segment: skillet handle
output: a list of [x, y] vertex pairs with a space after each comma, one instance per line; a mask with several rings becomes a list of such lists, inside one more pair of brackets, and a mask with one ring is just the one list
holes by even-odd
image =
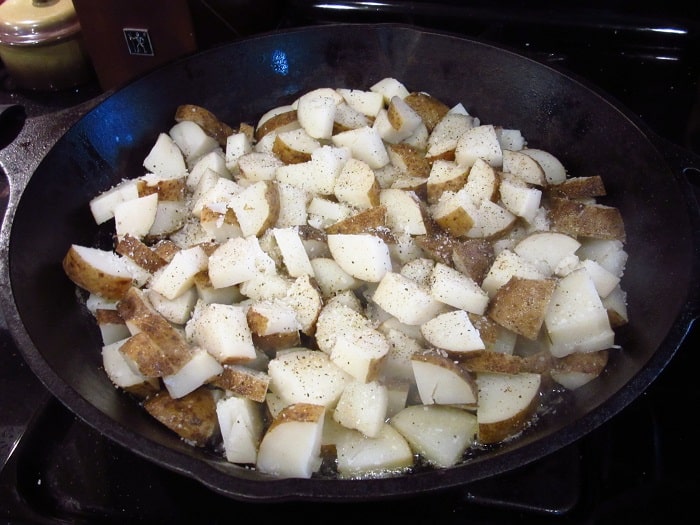
[[[0, 209], [2, 222], [11, 221], [17, 204], [31, 176], [45, 155], [75, 122], [105, 98], [110, 95], [110, 91], [69, 108], [37, 116], [24, 116], [24, 107], [20, 114], [17, 106], [6, 107], [7, 116], [4, 111], [1, 117], [21, 115], [22, 125], [16, 130], [17, 134], [11, 142], [0, 147], [0, 168], [2, 197], [0, 199]], [[5, 230], [9, 227], [3, 224], [3, 233], [0, 233], [0, 248], [6, 239]]]
[[[12, 143], [17, 137], [23, 128], [26, 117], [26, 113], [24, 107], [17, 104], [0, 104], [0, 151], [4, 149]], [[5, 170], [0, 168], [0, 224], [2, 223], [9, 200], [10, 190], [10, 182], [8, 176]]]

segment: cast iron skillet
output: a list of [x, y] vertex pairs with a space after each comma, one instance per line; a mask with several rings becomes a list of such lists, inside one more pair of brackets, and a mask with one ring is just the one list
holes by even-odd
[[[167, 468], [191, 476], [223, 495], [246, 500], [351, 500], [396, 497], [449, 488], [523, 466], [581, 438], [620, 411], [647, 388], [672, 357], [698, 314], [698, 210], [689, 185], [678, 164], [695, 158], [667, 148], [630, 115], [584, 84], [530, 59], [490, 45], [453, 36], [396, 25], [336, 25], [297, 29], [250, 38], [180, 60], [141, 78], [103, 100], [65, 133], [45, 156], [28, 181], [15, 181], [2, 233], [2, 302], [11, 331], [28, 364], [50, 391], [74, 413], [115, 442]], [[71, 243], [111, 247], [110, 228], [95, 228], [87, 201], [123, 178], [143, 175], [142, 162], [158, 134], [172, 125], [175, 108], [184, 102], [205, 106], [231, 125], [244, 121], [255, 123], [262, 112], [317, 86], [366, 88], [385, 76], [395, 76], [413, 90], [424, 90], [450, 104], [462, 102], [480, 121], [520, 129], [532, 147], [541, 147], [558, 155], [573, 176], [602, 175], [610, 195], [605, 202], [619, 207], [627, 224], [629, 259], [622, 286], [628, 291], [630, 323], [616, 336], [623, 350], [614, 352], [607, 373], [560, 403], [519, 440], [478, 455], [459, 467], [379, 480], [273, 480], [227, 463], [213, 454], [191, 448], [145, 413], [132, 399], [115, 390], [101, 367], [99, 331], [72, 284], [64, 275], [60, 263]]]

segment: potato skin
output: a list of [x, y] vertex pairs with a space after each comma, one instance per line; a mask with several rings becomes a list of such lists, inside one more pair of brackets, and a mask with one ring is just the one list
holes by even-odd
[[153, 273], [167, 264], [167, 261], [139, 239], [128, 234], [118, 240], [115, 250], [118, 254], [129, 257], [137, 264], [148, 271]]
[[540, 405], [540, 396], [534, 396], [532, 401], [528, 407], [511, 418], [492, 423], [479, 423], [478, 432], [478, 439], [481, 444], [495, 444], [500, 443], [524, 429], [531, 420]]
[[278, 128], [292, 123], [297, 120], [297, 114], [296, 110], [291, 110], [272, 117], [263, 123], [260, 127], [255, 130], [254, 136], [256, 141], [260, 141], [264, 136]]
[[499, 288], [489, 307], [488, 316], [495, 321], [506, 328], [530, 340], [536, 340], [539, 334], [549, 302], [556, 285], [555, 279], [528, 279], [513, 277], [505, 284]]
[[[176, 371], [191, 358], [191, 347], [182, 335], [163, 317], [149, 306], [143, 292], [137, 288], [131, 287], [117, 306], [117, 311], [125, 322], [134, 324], [148, 340], [148, 345], [139, 345], [133, 349], [134, 356], [139, 355], [140, 362], [147, 363], [149, 370], [158, 375], [168, 375]], [[150, 355], [142, 355], [150, 348]]]
[[573, 199], [580, 199], [600, 197], [606, 195], [606, 190], [601, 177], [596, 175], [587, 177], [572, 177], [559, 184], [550, 185], [546, 189], [546, 195], [550, 197], [555, 197]]
[[475, 351], [469, 353], [459, 359], [460, 365], [466, 369], [474, 373], [485, 372], [491, 372], [511, 374], [516, 374], [524, 371], [525, 367], [522, 357], [493, 351]]
[[175, 119], [178, 122], [185, 120], [189, 120], [198, 124], [207, 134], [216, 139], [221, 146], [225, 146], [227, 141], [227, 137], [235, 132], [232, 127], [221, 121], [211, 112], [203, 107], [191, 104], [179, 105], [176, 110]]
[[549, 215], [552, 225], [552, 230], [570, 235], [574, 237], [589, 237], [598, 239], [619, 240], [624, 241], [626, 237], [624, 223], [618, 208], [596, 204], [589, 204], [565, 198], [549, 198]]
[[218, 428], [215, 399], [212, 394], [207, 388], [202, 387], [181, 398], [173, 399], [165, 389], [144, 401], [143, 406], [149, 414], [187, 441], [199, 447], [203, 447], [210, 443]]
[[83, 259], [75, 248], [71, 246], [62, 261], [62, 266], [64, 271], [68, 278], [81, 288], [110, 300], [118, 300], [122, 298], [132, 286], [132, 279], [129, 277], [106, 274], [93, 266]]
[[284, 408], [272, 422], [267, 431], [269, 432], [279, 425], [290, 421], [305, 422], [317, 422], [324, 414], [326, 408], [320, 405], [306, 403], [295, 403]]
[[435, 97], [423, 92], [412, 92], [403, 99], [414, 111], [420, 115], [429, 132], [433, 130], [435, 126], [451, 108]]
[[265, 373], [235, 365], [226, 365], [222, 373], [211, 380], [210, 384], [219, 388], [233, 392], [238, 395], [246, 397], [254, 401], [260, 402], [264, 402], [268, 391], [268, 387], [270, 380], [269, 376]]
[[376, 235], [388, 243], [395, 243], [396, 240], [391, 232], [386, 226], [386, 206], [379, 205], [374, 207], [369, 208], [329, 226], [325, 230], [325, 234], [351, 234], [368, 233]]
[[311, 160], [311, 153], [295, 150], [282, 140], [278, 134], [273, 143], [272, 151], [280, 160], [286, 164], [290, 164], [303, 163]]
[[495, 259], [495, 254], [493, 244], [486, 240], [478, 239], [463, 239], [453, 244], [452, 260], [456, 269], [469, 276], [480, 285], [482, 283], [492, 264]]

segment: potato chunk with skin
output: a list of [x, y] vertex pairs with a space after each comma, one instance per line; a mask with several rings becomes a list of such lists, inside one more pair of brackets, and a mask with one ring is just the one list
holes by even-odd
[[115, 252], [123, 256], [129, 257], [137, 264], [151, 273], [155, 272], [169, 263], [147, 245], [140, 240], [130, 235], [126, 235], [117, 241], [118, 242], [115, 248]]
[[336, 198], [340, 201], [360, 209], [364, 209], [373, 207], [379, 205], [379, 185], [375, 177], [374, 171], [366, 162], [353, 158], [349, 158], [345, 163], [336, 180], [333, 191]]
[[228, 135], [234, 134], [234, 130], [227, 124], [218, 119], [218, 117], [203, 107], [191, 104], [182, 104], [176, 109], [175, 120], [178, 122], [185, 120], [190, 120], [196, 123], [209, 135], [216, 139], [221, 146], [225, 146]]
[[425, 178], [429, 176], [431, 169], [431, 163], [425, 157], [424, 153], [417, 148], [403, 142], [396, 144], [391, 144], [387, 145], [387, 150], [392, 164], [396, 166], [401, 172], [408, 176], [413, 177]]
[[218, 428], [216, 410], [216, 401], [211, 390], [204, 388], [200, 388], [178, 399], [173, 399], [166, 391], [162, 391], [144, 401], [143, 406], [150, 414], [189, 443], [199, 447], [203, 447], [210, 443], [216, 434]]
[[139, 350], [145, 352], [144, 361], [152, 361], [156, 375], [167, 375], [176, 371], [189, 360], [191, 352], [190, 346], [183, 335], [161, 315], [153, 309], [142, 290], [132, 287], [117, 305], [117, 311], [126, 324], [132, 334], [146, 340], [148, 344]]
[[153, 378], [172, 374], [178, 371], [188, 361], [189, 356], [174, 354], [169, 354], [161, 350], [145, 332], [139, 332], [125, 340], [120, 347], [120, 351], [125, 358], [127, 358], [134, 368], [141, 374], [146, 377]]
[[549, 215], [552, 225], [552, 230], [568, 234], [575, 237], [579, 236], [600, 239], [610, 239], [625, 240], [625, 229], [619, 209], [601, 204], [588, 204], [563, 198], [551, 198], [549, 206]]
[[506, 284], [499, 288], [491, 302], [488, 315], [502, 326], [531, 340], [537, 339], [553, 292], [557, 282], [552, 279], [524, 279], [513, 276]]
[[[306, 403], [297, 403], [284, 408], [268, 428], [262, 439], [258, 452], [256, 466], [261, 472], [272, 474], [278, 478], [294, 477], [303, 478], [309, 478], [321, 467], [321, 441], [326, 409], [322, 406]], [[290, 449], [295, 450], [295, 454], [289, 454]]]
[[452, 251], [451, 256], [455, 269], [470, 277], [476, 282], [481, 285], [489, 269], [495, 258], [493, 244], [484, 239], [465, 239], [451, 244]]
[[550, 197], [560, 197], [572, 199], [581, 199], [605, 196], [607, 192], [600, 176], [590, 176], [586, 177], [572, 177], [558, 184], [554, 184], [547, 187], [546, 191], [546, 195]]
[[478, 432], [477, 436], [479, 441], [484, 444], [497, 443], [515, 435], [525, 429], [540, 403], [541, 375], [532, 373], [505, 374], [488, 372], [477, 374], [476, 380], [478, 385], [479, 399], [477, 411]]
[[421, 92], [412, 92], [404, 97], [404, 101], [419, 114], [429, 131], [432, 131], [439, 121], [446, 115], [450, 108], [446, 104], [427, 93]]
[[378, 205], [362, 211], [328, 226], [324, 229], [327, 234], [358, 234], [362, 233], [375, 235], [383, 240], [387, 243], [394, 243], [396, 240], [386, 225], [386, 215], [387, 211], [385, 206]]
[[442, 194], [446, 191], [457, 192], [465, 185], [468, 176], [469, 170], [453, 161], [439, 159], [432, 162], [426, 183], [427, 199], [428, 204], [436, 204]]
[[263, 180], [254, 183], [232, 197], [228, 204], [233, 209], [244, 236], [259, 235], [277, 222], [279, 215], [279, 194], [275, 183]]
[[223, 369], [220, 363], [210, 354], [205, 349], [199, 348], [194, 348], [190, 360], [177, 370], [174, 374], [163, 376], [163, 382], [171, 397], [175, 399], [180, 398], [186, 395], [208, 382], [209, 379], [220, 373]]
[[102, 348], [102, 361], [105, 371], [112, 382], [115, 386], [141, 398], [145, 398], [160, 390], [160, 384], [158, 379], [153, 378], [149, 378], [134, 369], [133, 364], [121, 353], [121, 348], [127, 339], [121, 339], [105, 345]]
[[225, 365], [222, 370], [221, 373], [210, 379], [210, 384], [231, 392], [235, 394], [261, 403], [265, 401], [270, 381], [269, 373], [239, 365]]
[[609, 350], [602, 350], [602, 351], [586, 353], [574, 353], [558, 359], [554, 359], [550, 373], [551, 377], [558, 383], [571, 391], [586, 384], [600, 375], [604, 369], [608, 361]]
[[74, 244], [70, 247], [63, 260], [63, 269], [67, 276], [78, 286], [88, 291], [109, 299], [121, 299], [132, 286], [133, 277], [124, 260], [113, 252]]

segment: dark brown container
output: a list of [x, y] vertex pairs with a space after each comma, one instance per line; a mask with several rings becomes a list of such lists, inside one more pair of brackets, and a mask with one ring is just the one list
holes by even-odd
[[176, 58], [187, 55], [197, 50], [197, 44], [187, 0], [72, 0], [83, 31], [83, 37], [101, 87], [105, 91], [122, 86], [136, 77]]

